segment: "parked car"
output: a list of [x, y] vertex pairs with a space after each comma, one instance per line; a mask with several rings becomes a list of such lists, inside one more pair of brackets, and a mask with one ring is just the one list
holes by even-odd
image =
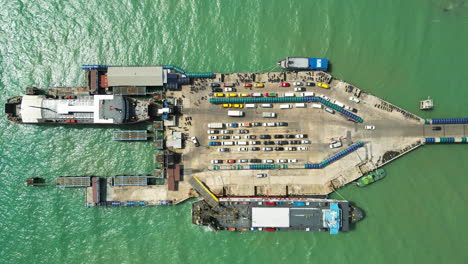
[[207, 139], [212, 140], [217, 140], [218, 138], [218, 136], [214, 136], [212, 135], [207, 137], [209, 138]]
[[214, 164], [219, 164], [223, 163], [223, 160], [211, 160], [211, 163]]
[[264, 86], [264, 84], [262, 83], [256, 83], [255, 86], [257, 88], [263, 88]]
[[263, 161], [260, 159], [250, 159], [250, 163], [260, 163]]
[[219, 134], [219, 130], [208, 130], [207, 133], [210, 134]]
[[267, 177], [267, 174], [265, 173], [260, 173], [255, 176], [258, 178], [262, 178]]
[[285, 135], [286, 138], [295, 138], [295, 135], [287, 134], [289, 135]]
[[260, 151], [260, 147], [253, 147], [252, 146], [251, 151]]
[[433, 127], [432, 128], [433, 131], [438, 131], [442, 130], [442, 127], [438, 126], [435, 126]]
[[375, 126], [373, 125], [366, 125], [364, 128], [367, 130], [375, 130]]
[[281, 87], [288, 87], [291, 85], [289, 83], [283, 82], [278, 85]]
[[266, 145], [274, 145], [275, 144], [274, 141], [264, 141], [263, 144]]
[[222, 88], [212, 88], [212, 92], [215, 93], [222, 93], [223, 92]]
[[192, 142], [194, 143], [196, 147], [199, 147], [200, 145], [198, 140], [197, 137], [193, 136], [194, 137], [191, 137]]
[[211, 85], [210, 83], [211, 87], [219, 87], [222, 85], [219, 83], [211, 83]]
[[243, 159], [239, 160], [239, 163], [246, 163], [249, 161], [246, 159]]
[[335, 140], [330, 143], [330, 147], [331, 149], [336, 148], [338, 148], [342, 146], [342, 145], [341, 141], [337, 141]]
[[238, 130], [238, 133], [241, 134], [245, 134], [249, 133], [249, 130], [243, 129]]
[[252, 87], [252, 84], [250, 83], [244, 83], [244, 85], [242, 86], [247, 87]]
[[299, 134], [295, 135], [295, 138], [307, 138], [307, 135], [305, 134]]
[[298, 92], [302, 92], [307, 90], [303, 87], [297, 87], [293, 89], [295, 90], [293, 91]]
[[271, 151], [274, 149], [270, 147], [265, 147], [264, 146], [263, 151]]
[[258, 122], [255, 122], [250, 124], [253, 126], [262, 126], [262, 123]]
[[232, 137], [224, 135], [219, 137], [222, 139], [229, 139]]
[[233, 134], [233, 130], [221, 130], [221, 133], [224, 134]]
[[268, 97], [276, 97], [277, 95], [277, 93], [265, 93], [265, 96]]
[[286, 151], [295, 151], [298, 149], [295, 147], [286, 147]]
[[325, 83], [317, 83], [317, 84], [319, 87], [327, 89], [331, 87], [327, 84]]
[[309, 140], [302, 140], [301, 143], [304, 144], [311, 144], [311, 141]]
[[277, 145], [287, 145], [290, 143], [288, 141], [284, 140], [283, 141], [279, 141], [278, 140]]
[[315, 83], [313, 82], [306, 82], [306, 86], [315, 86]]
[[228, 148], [218, 148], [218, 152], [229, 152], [230, 149]]
[[286, 122], [276, 122], [276, 124], [275, 122], [276, 126], [288, 126], [288, 123]]
[[214, 93], [214, 97], [224, 97], [224, 93]]
[[230, 159], [231, 160], [227, 160], [227, 163], [236, 163], [236, 160]]
[[275, 147], [274, 150], [277, 151], [283, 151], [284, 149], [284, 147]]
[[237, 149], [240, 151], [248, 151], [248, 148], [244, 147], [241, 147]]
[[271, 139], [271, 135], [260, 135], [260, 137], [258, 138], [263, 139]]
[[349, 100], [354, 102], [358, 103], [361, 101], [355, 97], [349, 97]]
[[292, 140], [291, 139], [290, 144], [297, 144], [295, 145], [300, 144], [301, 144], [301, 141], [297, 140]]
[[233, 107], [236, 108], [242, 108], [245, 106], [242, 104], [234, 104]]
[[305, 146], [302, 146], [298, 147], [298, 150], [303, 151], [307, 151], [308, 149], [309, 148]]
[[236, 123], [229, 123], [228, 122], [227, 127], [237, 128], [238, 126], [238, 124]]
[[250, 141], [250, 145], [260, 145], [261, 143], [261, 141]]
[[270, 159], [266, 159], [262, 161], [264, 162], [262, 163], [274, 163], [274, 160]]
[[225, 89], [224, 87], [225, 92], [234, 92], [237, 90], [234, 88], [230, 87], [226, 87]]
[[296, 86], [301, 86], [304, 84], [301, 82], [294, 82], [293, 84]]
[[277, 162], [280, 163], [288, 163], [288, 160], [286, 159], [278, 159]]
[[288, 159], [288, 162], [291, 163], [296, 163], [299, 161], [296, 159]]
[[241, 139], [241, 136], [237, 135], [232, 136], [232, 139], [237, 139], [235, 140]]
[[284, 136], [282, 135], [274, 135], [275, 140], [276, 139], [280, 138], [284, 138]]

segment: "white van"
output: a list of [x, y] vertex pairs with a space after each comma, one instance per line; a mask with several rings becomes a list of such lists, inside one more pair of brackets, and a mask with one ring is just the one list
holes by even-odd
[[284, 93], [284, 97], [293, 97], [296, 95], [293, 93]]
[[234, 145], [234, 142], [230, 141], [224, 141], [223, 140], [222, 145], [229, 146]]
[[296, 103], [295, 106], [297, 108], [305, 108], [306, 106], [306, 104], [304, 103]]
[[251, 93], [251, 96], [254, 97], [262, 97], [263, 96], [262, 93]]
[[335, 104], [342, 108], [345, 106], [344, 104], [336, 100], [335, 99], [334, 104]]
[[245, 107], [248, 108], [256, 108], [256, 104], [245, 104]]
[[314, 103], [310, 106], [313, 108], [322, 109], [322, 106], [323, 105]]
[[293, 107], [289, 104], [282, 104], [281, 106], [280, 104], [280, 109], [289, 109]]
[[247, 141], [237, 141], [237, 143], [236, 141], [237, 145], [247, 145]]
[[326, 106], [325, 110], [330, 113], [333, 114], [335, 113], [335, 111], [327, 107]]
[[271, 108], [274, 106], [271, 104], [261, 104], [261, 107], [266, 108]]

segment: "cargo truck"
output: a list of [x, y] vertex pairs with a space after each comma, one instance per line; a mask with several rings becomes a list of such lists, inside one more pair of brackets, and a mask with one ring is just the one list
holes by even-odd
[[236, 117], [240, 117], [244, 116], [244, 112], [242, 111], [234, 111], [230, 110], [232, 111], [228, 111], [228, 116]]
[[208, 126], [208, 128], [219, 129], [223, 128], [223, 126], [224, 128], [223, 123], [209, 123]]
[[274, 118], [276, 117], [276, 113], [272, 112], [263, 112], [263, 117], [268, 118]]

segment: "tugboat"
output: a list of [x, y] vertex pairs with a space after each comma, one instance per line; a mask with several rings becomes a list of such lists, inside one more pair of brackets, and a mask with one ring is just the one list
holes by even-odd
[[356, 184], [360, 187], [365, 187], [373, 183], [382, 179], [386, 176], [385, 171], [382, 169], [378, 169], [364, 176], [359, 179], [358, 180]]
[[328, 68], [328, 59], [324, 58], [317, 58], [295, 57], [288, 57], [276, 63], [280, 66], [280, 67], [286, 70], [298, 71], [299, 70], [319, 70], [326, 71]]

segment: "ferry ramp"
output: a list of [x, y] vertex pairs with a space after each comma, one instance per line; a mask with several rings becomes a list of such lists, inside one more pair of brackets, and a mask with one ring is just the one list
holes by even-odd
[[214, 208], [218, 206], [219, 204], [219, 199], [202, 183], [196, 176], [192, 176], [189, 180], [189, 182], [193, 187], [205, 200], [210, 206]]

